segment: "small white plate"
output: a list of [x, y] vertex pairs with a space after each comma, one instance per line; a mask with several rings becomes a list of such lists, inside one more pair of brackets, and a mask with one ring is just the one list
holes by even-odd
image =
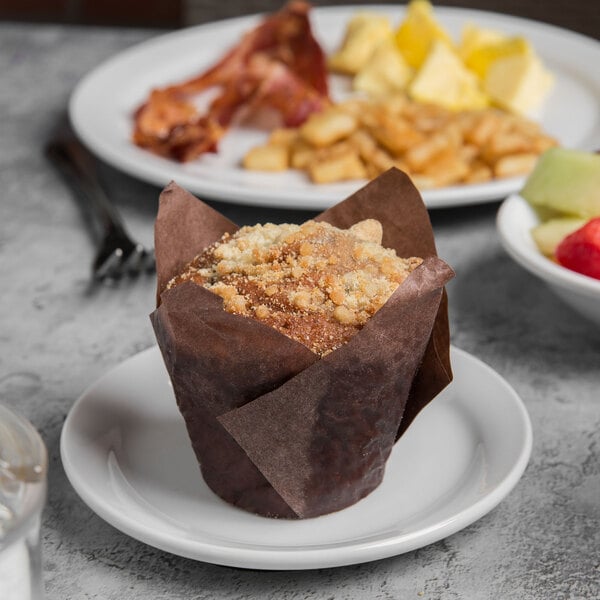
[[202, 481], [158, 348], [153, 347], [123, 362], [90, 387], [73, 406], [62, 429], [61, 456], [68, 478], [83, 500], [102, 518], [130, 536], [171, 553], [216, 564], [259, 569], [305, 569], [339, 566], [384, 558], [422, 547], [464, 528], [494, 508], [514, 487], [527, 465], [532, 445], [531, 425], [526, 409], [513, 389], [493, 369], [461, 350], [451, 349], [455, 381], [422, 412], [394, 448], [382, 484], [372, 494], [348, 509], [318, 518], [299, 521], [276, 520], [257, 516], [233, 507], [215, 496]]
[[568, 269], [554, 262], [540, 253], [531, 235], [531, 229], [541, 223], [534, 209], [524, 198], [516, 194], [511, 196], [502, 203], [497, 216], [497, 227], [502, 245], [510, 256], [523, 267], [547, 283], [560, 298], [585, 317], [600, 325], [600, 281]]
[[[122, 52], [90, 72], [77, 86], [70, 100], [70, 117], [77, 134], [100, 157], [117, 168], [143, 180], [162, 186], [172, 180], [200, 196], [230, 202], [284, 208], [322, 210], [345, 198], [365, 183], [359, 180], [351, 183], [324, 185], [312, 185], [303, 173], [293, 171], [272, 174], [246, 171], [240, 167], [240, 160], [249, 148], [264, 141], [268, 133], [250, 128], [233, 128], [222, 141], [217, 154], [206, 154], [197, 160], [184, 164], [158, 157], [130, 142], [133, 112], [145, 99], [151, 89], [184, 80], [197, 74], [212, 64], [247, 31], [260, 20], [257, 15], [218, 22], [181, 30], [155, 38]], [[555, 77], [555, 85], [539, 114], [531, 116], [564, 146], [589, 150], [600, 146], [600, 70], [590, 66], [600, 64], [600, 43], [590, 38], [545, 24], [511, 16], [466, 9], [435, 7], [435, 15], [457, 41], [464, 24], [471, 22], [509, 34], [526, 36]], [[423, 198], [429, 208], [457, 206], [499, 200], [520, 189], [525, 178], [511, 178], [482, 184], [463, 185], [424, 191]], [[340, 44], [347, 21], [359, 10], [377, 11], [388, 16], [397, 25], [404, 15], [404, 6], [370, 6], [315, 7], [310, 14], [313, 28], [325, 51], [331, 52]], [[339, 78], [332, 78], [333, 93], [346, 89]]]

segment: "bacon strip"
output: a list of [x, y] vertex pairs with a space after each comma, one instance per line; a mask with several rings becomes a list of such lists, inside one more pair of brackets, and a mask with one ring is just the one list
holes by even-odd
[[[321, 110], [329, 103], [325, 55], [312, 34], [308, 17], [310, 6], [304, 2], [294, 1], [246, 34], [239, 43], [214, 65], [198, 76], [179, 84], [152, 91], [147, 101], [135, 113], [134, 143], [161, 155], [181, 161], [190, 161], [205, 152], [215, 152], [219, 141], [242, 108], [249, 113], [267, 106], [279, 112], [285, 125], [298, 126], [313, 112]], [[222, 89], [205, 114], [199, 114], [191, 101], [192, 97], [217, 85]]]

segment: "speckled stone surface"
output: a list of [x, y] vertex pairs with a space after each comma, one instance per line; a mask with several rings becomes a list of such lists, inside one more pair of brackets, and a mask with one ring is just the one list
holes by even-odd
[[[43, 146], [66, 107], [69, 94], [79, 79], [104, 59], [153, 34], [148, 31], [2, 23], [0, 27], [0, 279], [0, 400], [29, 418], [40, 431], [50, 451], [49, 496], [42, 529], [48, 600], [232, 599], [345, 599], [560, 599], [600, 598], [600, 331], [571, 312], [540, 283], [511, 261], [499, 245], [494, 222], [498, 204], [435, 211], [432, 216], [439, 252], [458, 272], [449, 289], [452, 342], [488, 363], [515, 387], [530, 413], [535, 432], [531, 462], [517, 487], [496, 509], [471, 526], [445, 540], [401, 556], [355, 566], [302, 572], [262, 572], [213, 566], [167, 554], [128, 537], [101, 520], [81, 501], [66, 479], [59, 455], [61, 425], [74, 401], [89, 384], [117, 363], [154, 343], [147, 315], [153, 308], [154, 282], [150, 277], [113, 289], [89, 285], [89, 266], [95, 250], [76, 203], [43, 156]], [[132, 232], [149, 244], [159, 190], [104, 166], [101, 171]], [[269, 221], [303, 221], [310, 213], [260, 210], [215, 203], [226, 215], [241, 224]]]

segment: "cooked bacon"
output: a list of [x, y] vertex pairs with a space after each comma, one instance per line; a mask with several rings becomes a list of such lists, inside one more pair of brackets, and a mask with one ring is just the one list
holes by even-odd
[[[269, 17], [243, 37], [241, 41], [213, 66], [198, 76], [179, 84], [152, 91], [148, 101], [136, 111], [133, 138], [135, 143], [156, 153], [182, 161], [189, 161], [203, 153], [216, 151], [218, 142], [243, 108], [248, 114], [265, 107], [276, 109], [286, 126], [298, 126], [313, 112], [320, 110], [329, 103], [324, 54], [311, 31], [308, 15], [310, 6], [304, 2], [294, 1], [279, 12]], [[199, 114], [191, 101], [192, 97], [217, 85], [222, 89], [205, 114]]]
[[285, 126], [291, 127], [298, 126], [304, 122], [311, 113], [323, 110], [327, 103], [322, 95], [310, 87], [289, 68], [283, 64], [259, 54], [254, 56], [248, 67], [249, 76], [254, 78], [257, 84], [252, 96], [247, 99], [249, 112], [252, 112], [262, 107], [268, 107], [275, 110], [280, 114]]
[[265, 55], [286, 65], [300, 78], [322, 95], [328, 96], [328, 87], [325, 55], [312, 33], [309, 18], [310, 5], [302, 1], [292, 1], [278, 13], [273, 14], [255, 28], [244, 35], [238, 45], [233, 48], [217, 63], [199, 76], [174, 87], [185, 93], [197, 93], [213, 85], [224, 84], [231, 79], [237, 77], [257, 52]]

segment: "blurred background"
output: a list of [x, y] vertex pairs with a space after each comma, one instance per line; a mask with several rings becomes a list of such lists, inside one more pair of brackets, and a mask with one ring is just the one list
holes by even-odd
[[[0, 0], [0, 20], [72, 23], [88, 25], [116, 25], [172, 29], [241, 15], [272, 11], [286, 3], [280, 0], [57, 0]], [[600, 3], [595, 0], [437, 0], [432, 4], [442, 6], [457, 6], [511, 14], [565, 27], [596, 39], [600, 39]], [[403, 4], [399, 2], [336, 0], [313, 0], [314, 6], [363, 4]]]

